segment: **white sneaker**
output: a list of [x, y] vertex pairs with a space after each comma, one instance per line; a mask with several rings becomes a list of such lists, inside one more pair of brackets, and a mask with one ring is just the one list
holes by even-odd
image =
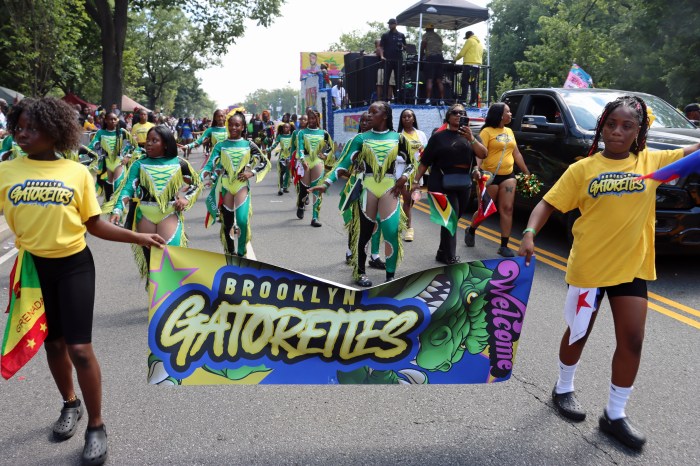
[[425, 99], [425, 103], [426, 105], [430, 105], [431, 102], [430, 99]]
[[440, 106], [445, 106], [445, 104], [444, 100], [440, 100], [439, 103]]
[[408, 242], [412, 242], [414, 239], [414, 229], [412, 228], [408, 228], [405, 233], [404, 236], [404, 241]]

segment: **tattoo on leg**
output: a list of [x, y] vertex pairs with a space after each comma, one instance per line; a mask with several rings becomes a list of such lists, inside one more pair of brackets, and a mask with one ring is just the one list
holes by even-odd
[[509, 186], [505, 188], [506, 192], [509, 193], [514, 192], [514, 187], [510, 186]]

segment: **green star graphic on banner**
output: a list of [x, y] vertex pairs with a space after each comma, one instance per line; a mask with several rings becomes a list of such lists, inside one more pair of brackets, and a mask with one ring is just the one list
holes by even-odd
[[149, 282], [153, 283], [154, 287], [153, 297], [151, 307], [153, 307], [164, 298], [174, 291], [178, 289], [188, 277], [198, 270], [198, 268], [177, 268], [173, 265], [167, 246], [162, 255], [160, 267], [149, 271]]

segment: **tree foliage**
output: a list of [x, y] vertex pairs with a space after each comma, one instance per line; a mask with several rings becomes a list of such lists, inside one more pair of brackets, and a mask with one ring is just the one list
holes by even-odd
[[[273, 116], [277, 116], [286, 112], [295, 113], [295, 105], [301, 104], [294, 98], [298, 96], [298, 91], [292, 88], [283, 88], [273, 90], [259, 89], [247, 95], [243, 103], [246, 111], [254, 114], [259, 113], [266, 109], [270, 111]], [[297, 112], [301, 113], [303, 109], [299, 108]], [[279, 111], [276, 108], [281, 107]]]
[[526, 2], [518, 0], [494, 0], [488, 5], [493, 12], [490, 42], [492, 75], [495, 79], [497, 88], [502, 89], [501, 81], [510, 79], [515, 87], [562, 86], [571, 65], [574, 61], [592, 76], [596, 87], [607, 87], [652, 93], [668, 100], [678, 106], [700, 99], [700, 83], [697, 78], [700, 68], [700, 12], [695, 0], [679, 0], [672, 2], [656, 0], [533, 0]]
[[46, 96], [58, 83], [69, 81], [84, 72], [78, 53], [81, 29], [87, 20], [80, 0], [4, 0], [0, 12], [0, 62], [12, 65], [0, 67], [0, 81], [5, 85], [28, 95], [37, 96]]

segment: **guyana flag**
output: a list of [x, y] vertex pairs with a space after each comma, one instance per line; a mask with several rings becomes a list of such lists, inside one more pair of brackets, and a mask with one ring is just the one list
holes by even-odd
[[430, 221], [448, 229], [453, 236], [455, 235], [458, 223], [458, 217], [448, 200], [445, 194], [437, 192], [428, 192], [431, 208]]
[[38, 277], [33, 259], [30, 253], [21, 248], [11, 273], [10, 282], [10, 301], [8, 309], [9, 314], [2, 344], [2, 356], [0, 360], [1, 375], [6, 379], [10, 378], [38, 352], [48, 333], [43, 298]]

